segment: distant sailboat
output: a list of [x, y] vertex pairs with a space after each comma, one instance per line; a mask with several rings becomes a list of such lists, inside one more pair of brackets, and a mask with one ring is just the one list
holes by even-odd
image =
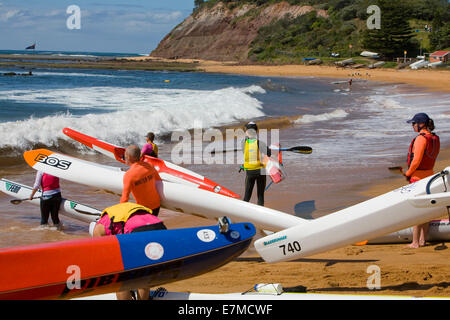
[[36, 43], [34, 43], [34, 44], [25, 48], [27, 50], [34, 50], [36, 46]]

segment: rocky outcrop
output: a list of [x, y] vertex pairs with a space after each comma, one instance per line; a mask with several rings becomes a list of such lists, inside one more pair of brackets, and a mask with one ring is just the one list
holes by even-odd
[[291, 6], [286, 2], [282, 2], [271, 5], [258, 7], [254, 5], [246, 4], [230, 9], [224, 4], [220, 2], [211, 8], [205, 7], [196, 11], [171, 31], [151, 54], [152, 57], [200, 59], [222, 61], [246, 61], [251, 43], [257, 35], [258, 29], [288, 15], [294, 18], [316, 10], [317, 14], [326, 17], [326, 10], [317, 10], [310, 6]]

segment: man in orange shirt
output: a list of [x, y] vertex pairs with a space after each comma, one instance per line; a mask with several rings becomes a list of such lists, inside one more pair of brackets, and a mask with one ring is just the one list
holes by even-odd
[[139, 147], [133, 145], [126, 148], [125, 157], [126, 164], [130, 166], [130, 168], [125, 174], [123, 178], [123, 189], [120, 201], [121, 203], [128, 202], [130, 193], [138, 204], [142, 205], [152, 210], [153, 215], [157, 216], [160, 209], [160, 198], [156, 186], [156, 181], [162, 181], [158, 173], [152, 165], [146, 162], [140, 161], [140, 151]]
[[[408, 170], [404, 174], [408, 182], [413, 183], [434, 174], [433, 168], [440, 149], [440, 144], [439, 137], [432, 132], [435, 129], [433, 120], [425, 113], [418, 113], [412, 119], [407, 121], [407, 123], [411, 123], [415, 132], [420, 134], [414, 138], [410, 146], [407, 160]], [[417, 248], [425, 245], [429, 222], [413, 227], [413, 240], [409, 247], [412, 248]]]

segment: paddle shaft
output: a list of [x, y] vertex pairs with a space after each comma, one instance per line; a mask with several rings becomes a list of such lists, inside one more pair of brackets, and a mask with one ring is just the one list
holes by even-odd
[[17, 204], [23, 203], [22, 202], [24, 201], [38, 199], [42, 198], [40, 197], [35, 197], [31, 199], [28, 198], [24, 199], [16, 199], [10, 200], [10, 203], [18, 205]]
[[[308, 146], [295, 146], [297, 147], [287, 148], [272, 148], [268, 147], [272, 150], [277, 151], [288, 151], [292, 152], [305, 154], [309, 154], [312, 152], [312, 148]], [[242, 149], [235, 148], [237, 149], [223, 150], [215, 150], [211, 151], [211, 154], [215, 154], [217, 152], [233, 152], [242, 151]]]

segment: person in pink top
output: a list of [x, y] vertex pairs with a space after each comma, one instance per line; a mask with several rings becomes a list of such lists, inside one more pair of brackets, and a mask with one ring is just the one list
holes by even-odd
[[[92, 233], [92, 237], [106, 236], [131, 233], [148, 231], [161, 230], [167, 229], [163, 222], [153, 214], [152, 210], [144, 206], [135, 203], [123, 202], [107, 208], [103, 211], [101, 217], [96, 223]], [[147, 300], [149, 297], [149, 288], [141, 288], [137, 290], [137, 298], [140, 300]], [[118, 300], [132, 300], [132, 295], [130, 291], [126, 290], [126, 291], [117, 292], [116, 295]]]
[[146, 136], [146, 143], [143, 147], [141, 153], [141, 159], [144, 155], [148, 155], [152, 157], [158, 158], [158, 148], [156, 144], [154, 143], [155, 135], [153, 132], [149, 132]]
[[40, 189], [42, 190], [42, 195], [40, 200], [41, 220], [41, 226], [47, 226], [49, 217], [51, 214], [52, 222], [58, 229], [62, 229], [62, 225], [59, 219], [59, 210], [61, 202], [61, 191], [59, 182], [59, 178], [43, 172], [39, 170], [36, 175], [35, 182], [31, 194], [29, 198], [31, 200], [34, 196], [36, 192]]

